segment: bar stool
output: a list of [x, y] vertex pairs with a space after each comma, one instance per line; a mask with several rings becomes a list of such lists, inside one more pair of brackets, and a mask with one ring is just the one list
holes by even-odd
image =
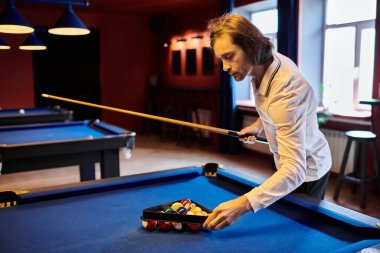
[[[366, 194], [367, 182], [375, 181], [377, 192], [380, 196], [380, 176], [377, 143], [376, 144], [377, 138], [374, 127], [374, 111], [373, 109], [375, 105], [380, 105], [380, 100], [370, 100], [366, 101], [360, 101], [361, 104], [368, 104], [372, 106], [371, 125], [371, 131], [354, 130], [346, 132], [347, 141], [342, 161], [337, 183], [335, 189], [333, 199], [338, 200], [339, 195], [343, 180], [356, 184], [359, 184], [361, 189], [361, 197], [360, 208], [366, 208]], [[352, 142], [355, 144], [354, 163], [354, 168], [353, 173], [345, 175], [345, 170]], [[374, 167], [374, 176], [368, 177], [367, 173], [367, 145], [370, 144], [372, 155], [372, 159]], [[352, 188], [354, 193], [354, 188]]]

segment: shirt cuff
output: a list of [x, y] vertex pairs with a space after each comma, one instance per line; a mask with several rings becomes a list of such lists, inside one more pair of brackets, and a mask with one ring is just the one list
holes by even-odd
[[262, 209], [263, 209], [263, 205], [260, 202], [260, 190], [256, 187], [249, 192], [243, 195], [246, 196], [249, 201], [252, 208], [252, 209], [255, 213]]

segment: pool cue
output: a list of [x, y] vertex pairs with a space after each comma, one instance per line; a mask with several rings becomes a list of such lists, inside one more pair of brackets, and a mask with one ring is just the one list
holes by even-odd
[[[96, 104], [67, 98], [46, 94], [42, 94], [42, 97], [63, 101], [71, 103], [79, 104], [87, 106], [94, 107], [106, 110], [114, 111], [122, 113], [136, 116], [164, 122], [169, 123], [175, 124], [188, 127], [196, 128], [206, 130], [215, 133], [219, 134], [226, 135], [238, 138], [244, 138], [253, 135], [247, 134], [240, 136], [237, 131], [228, 130], [220, 128], [205, 125], [194, 123], [158, 116], [131, 111], [113, 107]], [[260, 137], [256, 137], [256, 142], [268, 144], [266, 138]]]

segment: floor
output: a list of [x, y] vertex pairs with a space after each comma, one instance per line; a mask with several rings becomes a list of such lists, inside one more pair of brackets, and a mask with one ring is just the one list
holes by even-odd
[[[223, 165], [228, 168], [230, 167], [255, 176], [265, 178], [269, 177], [273, 172], [271, 165], [271, 159], [268, 155], [263, 155], [247, 151], [237, 155], [227, 154], [222, 154], [212, 149], [207, 145], [193, 144], [189, 147], [182, 145], [178, 145], [173, 141], [167, 140], [163, 142], [156, 136], [152, 135], [148, 136], [140, 135], [136, 139], [136, 148], [132, 153], [131, 159], [126, 159], [123, 152], [120, 153], [121, 175], [128, 175], [182, 167], [201, 164], [209, 162], [216, 162]], [[21, 190], [77, 182], [79, 181], [78, 166], [67, 167], [37, 171], [0, 175], [0, 190]], [[334, 201], [332, 197], [336, 180], [336, 176], [332, 175], [329, 181], [325, 199], [350, 209], [378, 218], [380, 218], [380, 199], [376, 194], [373, 186], [368, 189], [367, 208], [362, 210], [359, 206], [360, 201], [358, 192], [356, 195], [351, 194], [349, 183], [344, 183], [340, 195], [339, 201]], [[100, 177], [99, 169], [97, 164], [97, 178]]]

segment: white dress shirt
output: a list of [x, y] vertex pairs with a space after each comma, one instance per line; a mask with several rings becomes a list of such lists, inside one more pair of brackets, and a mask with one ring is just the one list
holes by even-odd
[[256, 109], [260, 116], [270, 149], [273, 154], [277, 171], [262, 184], [245, 194], [255, 212], [267, 207], [276, 201], [294, 190], [304, 182], [315, 181], [325, 175], [331, 169], [331, 156], [328, 144], [324, 136], [318, 127], [316, 109], [316, 102], [312, 88], [302, 75], [296, 65], [288, 58], [274, 51], [274, 59], [264, 75], [259, 88], [252, 82], [256, 105]]

